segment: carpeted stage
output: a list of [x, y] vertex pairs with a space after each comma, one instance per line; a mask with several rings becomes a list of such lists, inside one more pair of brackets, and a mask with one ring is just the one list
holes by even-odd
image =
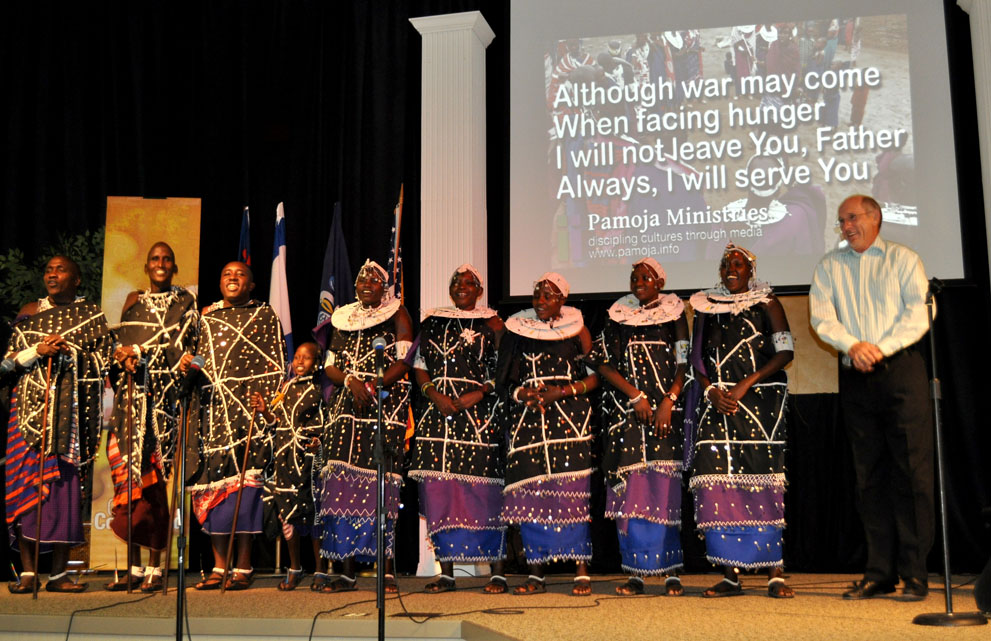
[[[422, 589], [429, 579], [400, 577], [401, 596], [387, 599], [386, 637], [392, 639], [439, 639], [548, 641], [553, 640], [760, 639], [764, 641], [810, 639], [876, 640], [991, 639], [990, 626], [938, 629], [912, 625], [912, 618], [919, 613], [942, 612], [945, 606], [942, 578], [930, 575], [930, 596], [923, 602], [905, 603], [889, 597], [856, 602], [843, 601], [839, 595], [859, 575], [793, 574], [788, 577], [798, 596], [791, 600], [768, 599], [764, 576], [744, 576], [744, 596], [702, 600], [699, 592], [719, 579], [716, 574], [684, 576], [685, 597], [664, 597], [662, 579], [648, 579], [646, 596], [617, 598], [613, 592], [624, 576], [594, 576], [591, 598], [570, 597], [571, 576], [549, 576], [547, 594], [534, 596], [488, 595], [479, 592], [485, 578], [458, 578], [458, 591], [437, 595], [423, 594]], [[373, 578], [359, 578], [359, 591], [329, 595], [309, 592], [309, 576], [296, 592], [282, 593], [274, 589], [281, 577], [262, 577], [246, 592], [187, 592], [191, 639], [198, 641], [213, 639], [308, 639], [315, 614], [314, 640], [376, 638], [377, 628]], [[100, 589], [107, 575], [85, 577], [91, 588], [82, 595], [40, 593], [37, 602], [29, 596], [0, 595], [0, 639], [67, 639], [105, 639], [163, 639], [175, 637], [175, 596], [109, 593]], [[954, 576], [954, 609], [958, 612], [974, 612], [973, 576]], [[509, 576], [511, 586], [525, 577]], [[70, 615], [77, 611], [68, 630]]]

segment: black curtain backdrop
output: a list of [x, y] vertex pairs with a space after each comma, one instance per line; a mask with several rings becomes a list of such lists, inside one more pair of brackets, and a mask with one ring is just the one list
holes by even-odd
[[[420, 38], [408, 18], [479, 9], [497, 35], [487, 52], [488, 124], [489, 298], [497, 303], [507, 297], [501, 280], [508, 202], [509, 6], [505, 0], [381, 0], [225, 2], [24, 2], [5, 7], [0, 24], [0, 116], [4, 125], [0, 159], [1, 252], [17, 246], [31, 259], [61, 231], [76, 233], [102, 226], [108, 196], [201, 197], [200, 303], [217, 300], [220, 267], [236, 256], [241, 209], [251, 206], [256, 297], [267, 299], [275, 205], [286, 202], [288, 271], [294, 331], [305, 336], [315, 320], [322, 259], [335, 201], [342, 202], [344, 232], [354, 271], [367, 256], [384, 264], [400, 184], [405, 184], [403, 243], [408, 305], [415, 320], [419, 286]], [[952, 555], [956, 571], [979, 571], [988, 557], [989, 535], [980, 511], [991, 504], [991, 477], [985, 464], [991, 443], [983, 414], [985, 364], [991, 356], [987, 327], [991, 306], [968, 17], [952, 0], [946, 0], [966, 280], [950, 284], [939, 298], [937, 338], [943, 387]], [[835, 395], [793, 396], [788, 415], [789, 431], [786, 562], [792, 570], [859, 572], [863, 563], [863, 537], [853, 505], [852, 467]], [[398, 562], [402, 571], [416, 566], [415, 489], [407, 487]], [[596, 571], [619, 570], [612, 523], [598, 519], [595, 525]], [[709, 569], [694, 529], [687, 495], [683, 536], [689, 570]], [[602, 326], [606, 301], [576, 301], [594, 334]], [[525, 305], [509, 301], [499, 307], [506, 316]], [[207, 543], [193, 539], [192, 566]], [[939, 540], [929, 567], [940, 570]]]

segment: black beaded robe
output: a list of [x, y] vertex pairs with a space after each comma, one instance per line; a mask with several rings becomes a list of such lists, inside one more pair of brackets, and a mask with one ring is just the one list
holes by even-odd
[[[496, 395], [488, 393], [473, 407], [445, 418], [433, 404], [429, 403], [417, 422], [415, 455], [409, 476], [418, 480], [429, 478], [456, 479], [471, 483], [502, 483], [503, 471], [501, 457], [503, 431], [494, 417], [498, 406]], [[438, 391], [452, 398], [456, 398], [489, 382], [494, 384], [496, 360], [495, 333], [487, 323], [487, 318], [466, 318], [430, 316], [421, 323], [419, 352], [415, 366], [428, 372]]]
[[244, 458], [249, 426], [253, 423], [251, 442], [248, 451], [245, 486], [261, 487], [261, 472], [271, 458], [271, 434], [264, 422], [250, 407], [250, 397], [256, 391], [269, 400], [274, 397], [286, 374], [286, 350], [281, 324], [274, 310], [266, 303], [253, 300], [238, 307], [224, 307], [220, 302], [207, 308], [200, 319], [197, 353], [206, 359], [201, 373], [207, 379], [198, 396], [197, 427], [191, 429], [199, 438], [200, 467], [192, 491], [203, 493], [228, 493], [236, 490]]
[[[671, 413], [671, 432], [663, 438], [658, 436], [652, 422], [642, 422], [636, 417], [625, 394], [604, 382], [601, 407], [603, 431], [603, 466], [608, 485], [621, 492], [630, 474], [635, 471], [649, 469], [662, 471], [667, 476], [680, 476], [684, 458], [683, 403], [677, 403]], [[632, 385], [646, 395], [653, 412], [673, 385], [677, 367], [675, 345], [677, 339], [676, 326], [684, 308], [676, 296], [669, 295], [678, 313], [669, 320], [656, 324], [626, 324], [610, 317], [587, 358], [594, 368], [607, 363]], [[631, 307], [637, 305], [635, 297], [629, 296], [620, 300]]]
[[[170, 476], [177, 439], [179, 415], [179, 388], [181, 381], [179, 363], [184, 354], [195, 352], [199, 316], [194, 296], [184, 288], [172, 287], [167, 292], [142, 292], [132, 306], [123, 312], [121, 322], [116, 331], [117, 343], [124, 346], [137, 345], [142, 352], [137, 371], [133, 376], [132, 399], [128, 399], [127, 373], [120, 372], [110, 424], [122, 460], [126, 460], [129, 412], [134, 436], [132, 470], [132, 499], [140, 496], [141, 474], [149, 468], [148, 458], [153, 457], [162, 464], [160, 471], [166, 478]], [[121, 473], [123, 489], [126, 495], [125, 475]]]
[[312, 439], [322, 435], [325, 424], [325, 414], [321, 389], [316, 377], [312, 375], [294, 377], [283, 384], [275, 398], [270, 404], [270, 410], [276, 417], [272, 443], [274, 470], [265, 487], [266, 508], [274, 508], [283, 524], [298, 525], [313, 525], [315, 510], [312, 476], [314, 453], [309, 446]]
[[[8, 442], [7, 520], [9, 524], [37, 503], [37, 494], [31, 489], [37, 477], [37, 457], [41, 449], [42, 432], [45, 431], [45, 482], [56, 476], [55, 456], [78, 467], [84, 505], [92, 487], [92, 465], [99, 448], [103, 384], [113, 351], [113, 339], [102, 310], [95, 304], [80, 299], [68, 305], [52, 306], [47, 298], [39, 301], [39, 312], [18, 321], [13, 327], [7, 350], [9, 356], [35, 346], [44, 338], [52, 334], [61, 335], [70, 346], [70, 354], [52, 356], [51, 384], [46, 423], [44, 423], [47, 358], [39, 358], [20, 376], [15, 385], [17, 409], [12, 414]], [[19, 481], [11, 485], [11, 477]], [[15, 445], [15, 438], [24, 445]]]

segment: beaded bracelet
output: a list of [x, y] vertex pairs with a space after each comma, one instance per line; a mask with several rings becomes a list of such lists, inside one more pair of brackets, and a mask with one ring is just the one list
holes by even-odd
[[427, 390], [432, 387], [436, 388], [435, 384], [431, 380], [422, 385], [420, 389], [421, 391], [421, 395], [428, 398], [428, 394]]
[[588, 390], [588, 388], [583, 379], [582, 381], [578, 381], [582, 384], [583, 388], [582, 395], [587, 394]]
[[707, 399], [708, 401], [708, 395], [709, 391], [717, 387], [715, 386], [717, 385], [711, 384], [707, 387], [706, 387], [703, 393], [703, 398]]
[[629, 399], [628, 404], [631, 406], [636, 405], [641, 400], [646, 399], [646, 392], [640, 391], [638, 395]]
[[345, 377], [343, 383], [343, 384], [345, 388], [349, 388], [349, 379], [352, 379], [357, 378], [353, 375], [355, 374], [348, 373]]

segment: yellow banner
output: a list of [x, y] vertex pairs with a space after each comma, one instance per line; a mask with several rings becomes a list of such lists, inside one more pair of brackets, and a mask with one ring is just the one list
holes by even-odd
[[[201, 200], [197, 198], [148, 199], [137, 197], [108, 197], [103, 272], [102, 307], [112, 328], [119, 323], [124, 302], [131, 291], [147, 289], [149, 282], [144, 270], [148, 252], [156, 242], [167, 242], [174, 251], [178, 270], [172, 284], [183, 286], [195, 294], [198, 281]], [[123, 572], [127, 567], [126, 545], [116, 537], [110, 529], [113, 497], [113, 486], [106, 454], [106, 429], [103, 429], [99, 457], [95, 465], [90, 529], [89, 568], [110, 571], [116, 565]], [[104, 427], [108, 424], [113, 400], [112, 393], [108, 388], [104, 398]], [[175, 535], [173, 537], [171, 568], [175, 568]], [[167, 493], [171, 503], [172, 485], [170, 480]], [[191, 512], [186, 509], [187, 518], [191, 518]]]

